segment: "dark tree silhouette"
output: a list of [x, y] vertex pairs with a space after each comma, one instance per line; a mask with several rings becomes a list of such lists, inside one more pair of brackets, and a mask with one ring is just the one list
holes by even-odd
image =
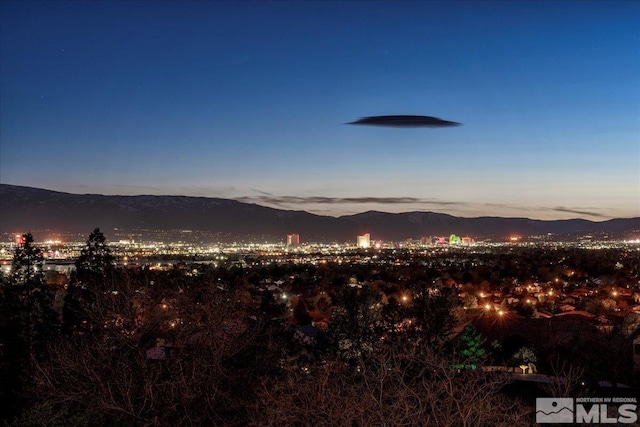
[[98, 278], [104, 277], [114, 266], [114, 258], [109, 248], [106, 243], [106, 238], [98, 227], [91, 232], [85, 245], [82, 249], [80, 255], [75, 263], [76, 269], [76, 277], [79, 282], [89, 282]]
[[52, 308], [53, 296], [44, 285], [42, 272], [43, 262], [42, 251], [35, 246], [31, 233], [27, 233], [22, 236], [21, 243], [15, 248], [10, 278], [2, 287], [0, 294], [0, 420], [16, 414], [16, 408], [30, 370], [34, 361], [46, 357], [46, 348], [48, 340], [55, 337], [58, 330], [58, 319]]
[[106, 242], [106, 237], [97, 227], [89, 236], [87, 241], [75, 263], [76, 268], [72, 275], [63, 306], [63, 330], [67, 335], [74, 332], [87, 333], [94, 329], [101, 320], [98, 315], [96, 319], [96, 312], [99, 312], [98, 302], [102, 300], [99, 295], [111, 291], [114, 275], [114, 258]]
[[306, 325], [310, 325], [312, 321], [305, 301], [303, 298], [299, 298], [293, 310], [293, 315], [297, 325], [302, 326]]
[[453, 309], [457, 306], [457, 301], [451, 288], [443, 286], [435, 287], [427, 287], [424, 283], [415, 294], [411, 308], [411, 314], [414, 319], [410, 333], [416, 342], [422, 342], [429, 346], [441, 346], [453, 331], [456, 324], [456, 320]]
[[379, 321], [381, 306], [379, 293], [368, 287], [346, 286], [336, 296], [335, 300], [339, 308], [334, 313], [329, 332], [338, 354], [342, 358], [352, 361], [357, 357], [370, 353], [378, 340], [379, 334], [375, 325]]
[[32, 289], [41, 285], [43, 281], [43, 275], [42, 271], [43, 261], [43, 255], [41, 249], [35, 246], [32, 234], [28, 232], [21, 237], [21, 242], [15, 250], [12, 262], [10, 279], [11, 285], [18, 286], [27, 286]]

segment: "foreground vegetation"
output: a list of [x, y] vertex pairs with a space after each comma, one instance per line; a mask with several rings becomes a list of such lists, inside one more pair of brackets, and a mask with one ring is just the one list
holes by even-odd
[[67, 286], [46, 285], [42, 269], [43, 256], [28, 233], [14, 252], [11, 276], [3, 279], [0, 296], [0, 423], [18, 426], [240, 425], [267, 426], [314, 425], [339, 426], [402, 425], [498, 426], [531, 424], [531, 403], [505, 392], [512, 379], [509, 373], [484, 371], [483, 364], [519, 365], [533, 363], [560, 369], [567, 382], [553, 390], [553, 396], [578, 394], [577, 380], [588, 372], [631, 379], [631, 365], [611, 362], [610, 345], [616, 343], [625, 349], [629, 339], [612, 327], [608, 341], [589, 342], [590, 352], [575, 352], [581, 338], [549, 348], [535, 348], [524, 338], [488, 343], [469, 322], [478, 316], [477, 300], [481, 292], [489, 292], [503, 271], [419, 264], [401, 270], [385, 267], [275, 265], [268, 268], [215, 268], [205, 265], [178, 266], [169, 271], [116, 268], [103, 234], [97, 228], [88, 238]]

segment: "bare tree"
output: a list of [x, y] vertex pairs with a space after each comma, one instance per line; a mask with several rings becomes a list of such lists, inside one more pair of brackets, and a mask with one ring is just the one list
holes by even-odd
[[550, 363], [551, 374], [549, 378], [549, 382], [543, 385], [543, 389], [552, 397], [575, 397], [584, 396], [588, 392], [586, 388], [581, 386], [580, 382], [584, 375], [584, 367], [571, 363], [566, 360], [562, 359], [558, 356], [551, 356]]
[[259, 399], [252, 412], [253, 426], [300, 426], [304, 425], [333, 426], [501, 426], [523, 425], [531, 421], [531, 414], [515, 401], [500, 393], [501, 388], [510, 381], [505, 373], [489, 373], [476, 370], [454, 370], [450, 363], [434, 353], [412, 347], [406, 349], [397, 347], [378, 351], [369, 359], [360, 358], [355, 368], [338, 362], [310, 368], [293, 368], [286, 371], [282, 377], [275, 381], [265, 381], [259, 395]]
[[[153, 426], [176, 425], [192, 426], [209, 425], [225, 425], [243, 415], [242, 407], [251, 395], [250, 379], [257, 364], [247, 354], [262, 329], [259, 318], [252, 320], [248, 314], [246, 293], [241, 291], [222, 291], [213, 286], [201, 286], [197, 291], [198, 301], [194, 301], [195, 292], [176, 289], [171, 293], [165, 291], [165, 298], [159, 303], [152, 299], [147, 299], [138, 292], [122, 295], [123, 300], [112, 300], [112, 293], [98, 294], [97, 306], [107, 308], [111, 316], [100, 316], [105, 325], [89, 334], [68, 336], [51, 346], [52, 357], [47, 361], [36, 363], [36, 385], [31, 392], [35, 400], [49, 404], [46, 410], [70, 424], [70, 420], [79, 419], [79, 425], [96, 424]], [[163, 357], [152, 358], [146, 353], [162, 341]], [[47, 414], [42, 413], [39, 419], [45, 419]], [[117, 302], [122, 304], [119, 308], [113, 305]], [[102, 304], [102, 297], [108, 300]]]

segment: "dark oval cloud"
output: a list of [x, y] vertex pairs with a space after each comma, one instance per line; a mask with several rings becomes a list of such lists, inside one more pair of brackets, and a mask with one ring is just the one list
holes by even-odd
[[415, 115], [388, 115], [384, 116], [376, 116], [364, 117], [352, 122], [346, 124], [361, 125], [385, 126], [390, 127], [449, 127], [458, 126], [461, 124], [459, 123], [440, 119], [435, 117]]

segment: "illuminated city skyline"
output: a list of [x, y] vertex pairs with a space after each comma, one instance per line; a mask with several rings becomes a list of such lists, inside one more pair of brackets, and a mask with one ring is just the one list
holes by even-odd
[[365, 249], [370, 247], [371, 245], [370, 233], [364, 233], [366, 234], [358, 235], [357, 238], [357, 247]]
[[[432, 211], [464, 217], [491, 216], [548, 219], [583, 218], [596, 221], [637, 216], [640, 211], [640, 50], [640, 3], [636, 2], [187, 2], [4, 2], [0, 6], [0, 182], [74, 193], [184, 195], [228, 198], [268, 206], [334, 216], [374, 210], [387, 212]], [[457, 127], [438, 129], [402, 129], [345, 125], [360, 118], [375, 115], [425, 115], [463, 123]]]

